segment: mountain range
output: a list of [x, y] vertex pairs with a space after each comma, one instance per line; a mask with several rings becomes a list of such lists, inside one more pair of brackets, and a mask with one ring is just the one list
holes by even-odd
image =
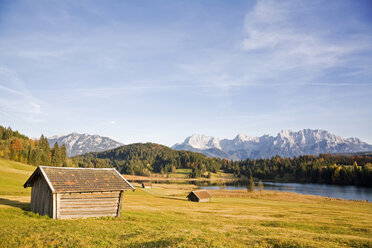
[[302, 155], [317, 155], [321, 153], [348, 153], [372, 151], [372, 146], [364, 142], [357, 138], [343, 138], [323, 130], [304, 129], [297, 132], [289, 130], [283, 130], [275, 136], [265, 135], [258, 137], [252, 137], [242, 134], [237, 135], [234, 139], [220, 139], [212, 136], [208, 136], [200, 134], [195, 134], [186, 138], [184, 142], [176, 144], [172, 147], [173, 149], [199, 152], [211, 157], [217, 157], [235, 160], [269, 158], [278, 155], [282, 157], [292, 157]]
[[[321, 153], [336, 153], [340, 154], [372, 151], [372, 146], [364, 142], [357, 138], [343, 138], [323, 130], [304, 129], [299, 131], [283, 130], [275, 136], [265, 135], [258, 137], [250, 137], [241, 133], [232, 139], [221, 139], [211, 136], [196, 134], [186, 138], [182, 143], [175, 144], [172, 148], [178, 150], [184, 150], [202, 153], [210, 157], [224, 158], [234, 160], [243, 160], [249, 158], [253, 159], [268, 158], [278, 155], [282, 157], [291, 157], [308, 154], [309, 155], [317, 155]], [[51, 148], [56, 141], [60, 146], [66, 144], [67, 156], [81, 155], [90, 152], [95, 152], [104, 151], [116, 148], [123, 145], [123, 144], [110, 138], [97, 135], [79, 134], [75, 132], [67, 135], [57, 135], [48, 138]]]
[[51, 147], [57, 142], [60, 146], [65, 144], [66, 148], [67, 155], [70, 157], [71, 156], [79, 155], [90, 152], [106, 151], [123, 145], [123, 144], [114, 140], [110, 138], [97, 135], [79, 134], [75, 132], [67, 135], [59, 135], [48, 137], [48, 140]]

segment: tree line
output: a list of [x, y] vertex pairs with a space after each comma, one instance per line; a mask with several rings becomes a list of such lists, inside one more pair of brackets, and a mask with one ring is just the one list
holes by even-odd
[[20, 162], [38, 166], [38, 165], [53, 166], [68, 166], [69, 164], [65, 145], [59, 146], [57, 141], [51, 149], [47, 139], [42, 134], [39, 140], [29, 139], [26, 135], [21, 134], [17, 131], [13, 131], [10, 127], [6, 128], [0, 125], [0, 158], [8, 159]]
[[252, 176], [264, 180], [301, 182], [318, 183], [346, 185], [356, 185], [372, 187], [372, 156], [368, 155], [349, 156], [326, 154], [320, 154], [319, 156], [305, 155], [292, 158], [283, 158], [276, 156], [269, 159], [248, 159], [241, 161], [230, 161], [224, 160], [222, 168], [225, 172], [232, 173], [238, 177], [248, 177]]

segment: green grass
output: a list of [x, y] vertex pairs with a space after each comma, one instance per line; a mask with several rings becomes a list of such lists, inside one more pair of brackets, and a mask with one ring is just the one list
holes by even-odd
[[188, 178], [189, 174], [191, 173], [191, 169], [176, 169], [176, 172], [172, 173], [169, 173], [169, 177], [176, 178]]
[[176, 169], [176, 172], [180, 174], [184, 174], [188, 175], [193, 171], [190, 169]]
[[25, 189], [21, 187], [26, 181], [36, 168], [36, 167], [16, 162], [8, 160], [0, 159], [0, 195], [30, 195], [30, 188]]
[[[372, 203], [333, 200], [312, 196], [304, 196], [296, 194], [265, 191], [261, 193], [243, 193], [228, 195], [228, 191], [216, 192], [210, 203], [196, 203], [182, 200], [194, 185], [156, 184], [148, 191], [158, 193], [154, 195], [140, 189], [125, 193], [121, 218], [109, 218], [69, 220], [55, 220], [28, 212], [30, 196], [22, 191], [25, 173], [17, 174], [11, 170], [13, 174], [12, 186], [8, 188], [12, 194], [0, 195], [0, 247], [372, 247]], [[5, 168], [8, 161], [0, 160], [0, 165]], [[9, 163], [9, 168], [25, 165]], [[26, 171], [30, 174], [35, 167], [27, 167]]]

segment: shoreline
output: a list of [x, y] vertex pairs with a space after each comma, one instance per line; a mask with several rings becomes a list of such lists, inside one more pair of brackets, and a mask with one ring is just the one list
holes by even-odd
[[226, 178], [228, 177], [220, 178], [190, 178], [170, 177], [156, 177], [140, 176], [124, 174], [122, 174], [127, 180], [132, 181], [144, 181], [149, 182], [156, 181], [154, 182], [161, 181], [168, 181], [183, 182], [181, 181], [187, 182], [191, 182], [195, 181], [206, 182], [206, 181], [211, 182], [225, 182], [244, 181], [248, 179], [232, 178]]
[[[213, 178], [191, 178], [171, 177], [167, 177], [159, 176], [161, 177], [154, 176], [156, 177], [141, 176], [125, 174], [121, 174], [129, 181], [138, 182], [142, 181], [147, 182], [161, 182], [165, 181], [177, 183], [188, 182], [207, 182], [214, 183], [217, 185], [223, 185], [224, 183], [241, 182], [247, 182], [249, 178], [233, 178], [229, 177]], [[257, 183], [261, 181], [264, 183], [286, 183], [305, 184], [309, 184], [323, 186], [321, 185], [331, 186], [350, 187], [348, 186], [363, 188], [371, 188], [366, 186], [354, 185], [337, 184], [323, 183], [317, 183], [305, 181], [285, 180], [270, 180], [260, 179], [254, 178], [254, 182]]]

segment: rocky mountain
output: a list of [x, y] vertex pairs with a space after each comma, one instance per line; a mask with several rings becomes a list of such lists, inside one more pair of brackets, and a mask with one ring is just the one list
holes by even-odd
[[255, 159], [262, 158], [269, 158], [278, 155], [282, 157], [291, 157], [308, 154], [309, 155], [317, 155], [321, 153], [348, 153], [372, 151], [372, 146], [364, 142], [357, 138], [343, 138], [330, 133], [324, 130], [317, 130], [305, 129], [297, 132], [289, 130], [283, 130], [277, 134], [277, 136], [264, 135], [260, 137], [249, 137], [243, 134], [238, 135], [233, 139], [220, 139], [210, 136], [195, 134], [185, 139], [183, 143], [176, 144], [171, 148], [179, 150], [187, 150], [196, 152], [200, 152], [208, 156], [238, 160], [249, 158]]
[[114, 140], [110, 138], [97, 135], [79, 134], [75, 132], [67, 135], [53, 136], [48, 138], [49, 143], [51, 147], [57, 142], [60, 146], [64, 144], [66, 145], [67, 156], [72, 156], [79, 155], [90, 152], [104, 151], [122, 146], [123, 144]]

